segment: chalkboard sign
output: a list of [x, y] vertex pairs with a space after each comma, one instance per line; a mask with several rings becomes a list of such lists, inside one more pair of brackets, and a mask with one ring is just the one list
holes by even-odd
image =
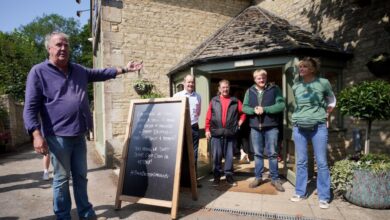
[[[119, 180], [118, 185], [116, 204], [116, 209], [121, 207], [120, 201], [122, 200], [161, 206], [172, 208], [172, 219], [176, 218], [178, 196], [180, 181], [186, 178], [185, 182], [190, 183], [192, 190], [194, 200], [197, 196], [196, 185], [195, 169], [193, 157], [193, 148], [188, 106], [186, 98], [171, 98], [165, 99], [135, 100], [131, 102], [129, 113], [128, 125], [126, 132], [127, 139], [124, 146]], [[180, 171], [185, 170], [184, 176]], [[183, 150], [183, 147], [189, 148]]]

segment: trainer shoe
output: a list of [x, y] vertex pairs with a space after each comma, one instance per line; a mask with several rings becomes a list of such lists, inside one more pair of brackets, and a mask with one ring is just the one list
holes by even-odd
[[257, 177], [254, 181], [249, 184], [249, 188], [255, 188], [262, 184], [262, 179], [257, 179]]
[[328, 209], [329, 207], [329, 203], [328, 202], [324, 200], [320, 200], [319, 203], [319, 207], [322, 209]]
[[227, 175], [226, 178], [227, 183], [232, 186], [237, 186], [237, 184], [232, 175]]
[[279, 180], [273, 180], [272, 182], [271, 180], [271, 185], [274, 186], [277, 191], [284, 192], [285, 190], [283, 186], [282, 185], [281, 181]]
[[250, 162], [248, 155], [249, 154], [246, 154], [241, 148], [240, 153], [240, 163], [245, 164], [249, 163], [247, 164], [251, 163]]
[[49, 172], [48, 171], [44, 171], [42, 178], [42, 179], [46, 181], [50, 179]]
[[298, 202], [303, 200], [307, 198], [304, 196], [297, 195], [293, 195], [290, 199], [290, 201], [294, 202]]

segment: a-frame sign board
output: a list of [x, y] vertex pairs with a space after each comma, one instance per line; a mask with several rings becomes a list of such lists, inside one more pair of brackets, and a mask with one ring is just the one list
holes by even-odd
[[126, 140], [123, 149], [122, 159], [115, 203], [115, 209], [121, 209], [121, 201], [146, 204], [171, 208], [171, 215], [172, 219], [176, 219], [177, 215], [180, 183], [190, 183], [193, 199], [197, 200], [197, 190], [196, 183], [194, 157], [191, 128], [188, 106], [188, 102], [186, 98], [161, 98], [157, 99], [149, 99], [135, 100], [131, 101], [126, 131]]

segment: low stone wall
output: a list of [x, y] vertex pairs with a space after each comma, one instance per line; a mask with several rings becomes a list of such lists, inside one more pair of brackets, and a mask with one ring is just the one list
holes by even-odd
[[23, 104], [16, 102], [11, 96], [7, 95], [0, 95], [0, 104], [4, 110], [8, 113], [7, 117], [4, 121], [3, 125], [0, 128], [0, 132], [2, 140], [0, 144], [3, 148], [2, 151], [11, 151], [21, 145], [26, 143], [30, 141], [30, 137], [26, 132], [24, 128], [23, 119]]

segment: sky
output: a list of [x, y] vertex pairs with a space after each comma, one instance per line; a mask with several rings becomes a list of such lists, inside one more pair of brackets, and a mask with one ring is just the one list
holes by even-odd
[[90, 11], [83, 12], [79, 18], [76, 14], [77, 10], [86, 10], [90, 8], [90, 0], [81, 0], [81, 3], [79, 4], [74, 0], [0, 0], [0, 31], [5, 32], [10, 32], [22, 25], [25, 25], [31, 22], [37, 17], [42, 17], [45, 13], [46, 15], [54, 13], [58, 14], [66, 18], [73, 17], [75, 20], [80, 22], [80, 27], [87, 23], [90, 15]]

